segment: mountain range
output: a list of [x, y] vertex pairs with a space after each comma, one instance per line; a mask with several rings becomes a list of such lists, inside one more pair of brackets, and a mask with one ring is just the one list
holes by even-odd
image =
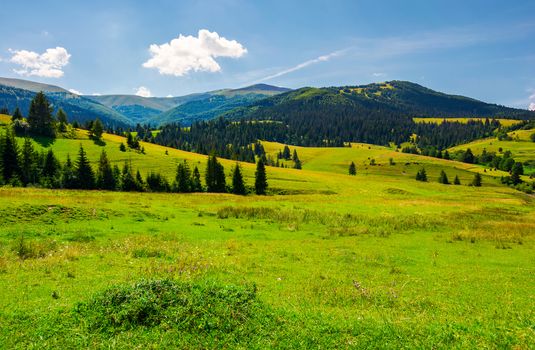
[[18, 106], [25, 116], [28, 112], [30, 101], [38, 91], [44, 91], [55, 109], [63, 108], [71, 120], [82, 122], [99, 118], [107, 125], [125, 127], [137, 124], [149, 124], [156, 126], [178, 121], [183, 125], [189, 125], [196, 121], [212, 119], [221, 116], [231, 119], [246, 118], [250, 119], [287, 121], [297, 115], [307, 118], [307, 113], [315, 116], [314, 120], [318, 121], [317, 115], [325, 123], [336, 123], [336, 115], [356, 114], [374, 116], [379, 112], [417, 117], [504, 117], [518, 119], [535, 119], [535, 112], [497, 105], [462, 96], [441, 93], [411, 82], [397, 81], [350, 86], [317, 88], [307, 87], [294, 90], [263, 84], [259, 84], [237, 89], [224, 89], [175, 97], [144, 97], [133, 95], [115, 95], [81, 96], [57, 86], [18, 79], [0, 78], [0, 107], [7, 107], [11, 112]]

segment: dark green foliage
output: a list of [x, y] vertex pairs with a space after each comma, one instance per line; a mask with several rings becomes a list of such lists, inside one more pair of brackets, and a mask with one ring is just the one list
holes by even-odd
[[357, 169], [355, 163], [354, 164], [353, 160], [349, 166], [349, 175], [356, 175], [357, 171]]
[[132, 133], [128, 132], [126, 134], [127, 142], [127, 146], [132, 149], [139, 149], [140, 147], [139, 141], [138, 138], [133, 136]]
[[0, 114], [9, 115], [9, 110], [8, 108], [4, 106], [4, 108], [3, 106], [0, 110]]
[[61, 166], [59, 162], [53, 153], [52, 149], [49, 149], [46, 154], [43, 161], [41, 183], [46, 187], [53, 188], [57, 188], [61, 187], [61, 181], [60, 174]]
[[58, 123], [58, 129], [60, 132], [64, 132], [67, 130], [68, 120], [67, 116], [63, 109], [61, 108], [59, 108], [56, 114], [56, 118]]
[[96, 184], [97, 188], [105, 190], [115, 190], [117, 187], [117, 178], [115, 178], [110, 162], [104, 149], [100, 155], [99, 162], [97, 172], [96, 180]]
[[474, 176], [474, 178], [471, 185], [477, 187], [481, 187], [482, 185], [482, 178], [481, 174], [477, 173]]
[[103, 132], [104, 129], [101, 121], [97, 118], [92, 124], [92, 126], [90, 130], [89, 129], [90, 135], [90, 137], [96, 140], [101, 140]]
[[257, 195], [265, 195], [268, 185], [266, 171], [264, 163], [262, 159], [260, 159], [257, 164], [255, 175], [255, 191]]
[[149, 191], [154, 192], [169, 192], [170, 190], [170, 186], [166, 178], [159, 173], [150, 172], [147, 176], [146, 181], [147, 187]]
[[302, 167], [302, 165], [297, 153], [298, 152], [294, 149], [293, 155], [292, 158], [294, 162], [294, 168], [297, 169], [301, 169]]
[[456, 185], [460, 185], [461, 183], [459, 178], [457, 174], [454, 179], [454, 180], [453, 184]]
[[77, 180], [75, 169], [69, 155], [67, 155], [67, 159], [62, 169], [61, 176], [61, 180], [62, 186], [63, 188], [72, 189], [77, 188], [78, 185]]
[[427, 176], [427, 174], [425, 168], [423, 168], [419, 170], [416, 175], [416, 180], [419, 181], [426, 182], [428, 181]]
[[13, 179], [19, 177], [20, 173], [19, 148], [14, 135], [13, 132], [8, 129], [7, 128], [5, 136], [2, 141], [2, 169], [3, 179], [7, 184]]
[[530, 136], [531, 141], [534, 142], [535, 142], [535, 133], [532, 133]]
[[133, 170], [131, 166], [132, 165], [127, 162], [125, 162], [125, 163], [122, 170], [121, 179], [121, 190], [124, 191], [128, 192], [133, 191], [139, 191], [141, 190], [141, 186], [137, 182], [135, 177], [133, 173]]
[[188, 192], [192, 192], [191, 174], [189, 166], [186, 160], [182, 161], [184, 162], [178, 164], [177, 169], [175, 180], [175, 191], [184, 193]]
[[240, 167], [238, 163], [236, 163], [233, 173], [232, 184], [232, 193], [235, 194], [240, 195], [244, 195], [246, 194], [246, 190], [242, 174]]
[[194, 192], [201, 192], [204, 190], [203, 189], [201, 181], [201, 176], [197, 166], [195, 166], [193, 171], [191, 180], [192, 190]]
[[38, 162], [39, 156], [35, 151], [31, 139], [25, 137], [21, 153], [20, 162], [20, 179], [25, 186], [29, 184], [36, 184], [39, 178], [38, 169]]
[[77, 188], [84, 189], [95, 189], [95, 178], [93, 170], [88, 159], [85, 151], [81, 144], [78, 155], [76, 163], [76, 170], [75, 172], [77, 184]]
[[224, 170], [224, 167], [220, 164], [215, 155], [213, 155], [208, 158], [206, 172], [205, 176], [206, 180], [207, 192], [226, 192], [226, 182]]
[[511, 169], [511, 180], [514, 185], [520, 184], [522, 182], [521, 175], [525, 174], [524, 173], [524, 171], [523, 166], [521, 162], [515, 162]]
[[282, 154], [282, 158], [286, 160], [292, 159], [291, 158], [291, 153], [289, 147], [286, 145], [285, 144]]
[[14, 112], [12, 116], [12, 121], [14, 122], [18, 120], [21, 121], [23, 118], [23, 116], [19, 108], [20, 107], [17, 107]]
[[450, 160], [451, 158], [449, 152], [446, 150], [445, 150], [443, 155], [443, 159]]
[[107, 333], [114, 333], [139, 327], [151, 327], [162, 326], [166, 328], [174, 328], [184, 332], [195, 334], [201, 333], [206, 334], [228, 333], [238, 330], [254, 315], [260, 305], [256, 299], [256, 290], [255, 286], [247, 287], [239, 287], [219, 284], [212, 282], [203, 282], [196, 284], [166, 280], [143, 280], [135, 284], [113, 287], [92, 297], [88, 302], [79, 304], [75, 308], [75, 312], [84, 320], [91, 331]]
[[448, 179], [447, 175], [444, 170], [441, 170], [438, 181], [439, 183], [449, 185], [447, 184], [451, 184], [450, 183]]
[[459, 160], [465, 163], [473, 164], [475, 159], [475, 158], [470, 148], [468, 148], [462, 155], [461, 159]]
[[120, 151], [122, 152], [126, 152], [126, 145], [125, 147], [124, 143], [121, 142], [120, 146], [119, 147]]
[[48, 100], [43, 92], [38, 92], [32, 100], [30, 106], [27, 120], [29, 124], [31, 132], [38, 135], [42, 135], [51, 137], [55, 137], [54, 119], [52, 115], [53, 110]]

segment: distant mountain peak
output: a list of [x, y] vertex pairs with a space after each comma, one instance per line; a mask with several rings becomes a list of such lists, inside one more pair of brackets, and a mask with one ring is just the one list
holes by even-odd
[[17, 88], [34, 92], [41, 92], [39, 91], [48, 92], [54, 92], [71, 93], [68, 91], [60, 87], [53, 85], [36, 82], [27, 80], [11, 78], [6, 78], [0, 77], [0, 85], [2, 85]]

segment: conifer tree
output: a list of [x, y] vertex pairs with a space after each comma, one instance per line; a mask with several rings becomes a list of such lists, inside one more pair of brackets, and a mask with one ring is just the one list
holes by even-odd
[[20, 169], [19, 158], [20, 158], [18, 145], [15, 138], [13, 132], [8, 129], [5, 135], [3, 144], [2, 161], [2, 166], [3, 178], [6, 183], [10, 182], [13, 179], [18, 179], [20, 173]]
[[191, 175], [189, 167], [186, 160], [182, 161], [184, 162], [178, 164], [177, 168], [176, 179], [175, 177], [176, 185], [176, 191], [179, 192], [185, 193], [187, 192], [191, 192]]
[[206, 173], [205, 178], [206, 176], [206, 184], [208, 192], [219, 192], [221, 193], [226, 192], [226, 180], [224, 171], [224, 167], [219, 163], [215, 155], [211, 155], [208, 160]]
[[97, 169], [96, 184], [97, 188], [105, 190], [115, 190], [117, 186], [117, 181], [114, 176], [110, 161], [109, 160], [105, 151], [106, 150], [102, 150], [99, 160], [98, 168]]
[[136, 180], [135, 182], [136, 186], [136, 190], [141, 192], [142, 191], [143, 191], [145, 186], [144, 181], [139, 170], [139, 168], [136, 172]]
[[60, 169], [60, 165], [52, 150], [53, 149], [49, 149], [45, 157], [42, 170], [42, 176], [46, 178], [51, 179], [56, 178]]
[[524, 173], [524, 171], [523, 166], [521, 162], [515, 162], [511, 169], [511, 180], [514, 185], [516, 185], [522, 182], [521, 175], [525, 174]]
[[447, 176], [443, 169], [441, 172], [439, 176], [438, 182], [442, 184], [449, 184], [449, 181]]
[[240, 195], [244, 195], [246, 194], [246, 190], [243, 178], [240, 167], [238, 163], [236, 163], [233, 173], [232, 186], [232, 193], [235, 194]]
[[43, 92], [41, 91], [33, 98], [31, 102], [27, 120], [29, 124], [31, 132], [35, 134], [53, 137], [55, 136], [54, 119], [52, 115], [52, 108], [49, 102]]
[[72, 162], [69, 155], [67, 155], [67, 159], [62, 169], [61, 179], [62, 187], [65, 188], [69, 189], [73, 189], [77, 187], [77, 179], [75, 170]]
[[22, 149], [21, 154], [20, 165], [21, 181], [25, 186], [31, 183], [38, 183], [37, 162], [37, 155], [34, 149], [32, 142], [29, 138], [25, 138]]
[[418, 171], [416, 176], [416, 180], [424, 182], [428, 182], [427, 175], [425, 168], [422, 168], [422, 169]]
[[459, 178], [457, 174], [454, 179], [454, 185], [460, 185], [461, 183]]
[[97, 118], [93, 123], [91, 128], [90, 131], [90, 135], [93, 139], [98, 141], [101, 140], [103, 132], [103, 126], [101, 121]]
[[286, 145], [285, 145], [282, 153], [282, 157], [287, 160], [289, 160], [291, 157], [290, 148]]
[[56, 118], [58, 122], [58, 128], [60, 132], [65, 132], [67, 129], [68, 121], [67, 116], [63, 109], [61, 108], [59, 108], [56, 114]]
[[18, 120], [21, 121], [23, 118], [23, 116], [18, 106], [15, 110], [12, 117], [12, 121], [14, 122]]
[[264, 163], [262, 159], [260, 159], [257, 164], [257, 166], [255, 174], [255, 191], [257, 195], [265, 195], [268, 185], [267, 181], [267, 177]]
[[478, 173], [476, 173], [472, 182], [472, 186], [479, 187], [483, 186], [482, 185], [482, 176]]
[[354, 164], [353, 160], [349, 166], [349, 175], [356, 175], [357, 171], [355, 163]]
[[195, 166], [193, 171], [191, 180], [192, 190], [194, 192], [202, 192], [203, 190], [202, 186], [200, 173], [197, 166]]
[[131, 165], [129, 165], [129, 163], [125, 161], [125, 163], [122, 170], [121, 179], [121, 187], [122, 191], [126, 191], [128, 192], [132, 191], [136, 191], [137, 187], [135, 178], [132, 171]]
[[95, 178], [93, 170], [88, 159], [85, 151], [82, 145], [80, 147], [78, 157], [76, 163], [76, 171], [75, 171], [77, 182], [77, 188], [84, 189], [94, 189], [95, 185]]

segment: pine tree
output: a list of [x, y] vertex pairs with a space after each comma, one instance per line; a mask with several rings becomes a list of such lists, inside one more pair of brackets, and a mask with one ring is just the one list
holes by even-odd
[[121, 179], [121, 187], [122, 191], [126, 191], [128, 192], [137, 190], [137, 187], [135, 178], [133, 174], [131, 165], [129, 165], [129, 163], [125, 161], [125, 163], [122, 170]]
[[41, 91], [32, 99], [27, 120], [29, 124], [31, 133], [52, 137], [56, 136], [55, 135], [54, 120], [52, 114], [52, 108], [49, 102], [43, 92]]
[[60, 132], [65, 132], [67, 129], [68, 121], [67, 116], [63, 109], [61, 108], [59, 108], [56, 114], [56, 118], [58, 122], [58, 128]]
[[184, 162], [178, 164], [177, 168], [176, 179], [175, 178], [176, 184], [176, 191], [179, 192], [185, 193], [187, 192], [191, 192], [191, 175], [189, 167], [186, 160], [182, 161]]
[[226, 180], [223, 167], [218, 161], [215, 155], [209, 157], [207, 165], [206, 176], [205, 174], [206, 179], [207, 191], [210, 192], [219, 192], [221, 193], [226, 192]]
[[449, 182], [448, 178], [446, 174], [442, 169], [439, 177], [438, 182], [442, 184], [447, 184], [445, 185], [449, 184]]
[[45, 157], [42, 170], [42, 176], [46, 178], [51, 179], [56, 178], [60, 169], [60, 165], [52, 150], [53, 149], [49, 149]]
[[25, 186], [31, 183], [34, 184], [38, 182], [37, 163], [37, 156], [33, 146], [32, 142], [29, 138], [25, 138], [21, 153], [20, 165], [21, 181]]
[[482, 185], [482, 176], [478, 173], [476, 173], [472, 182], [472, 186], [479, 187], [483, 186]]
[[4, 139], [2, 157], [2, 164], [3, 178], [6, 183], [8, 183], [13, 179], [18, 179], [20, 174], [20, 167], [19, 160], [20, 158], [18, 145], [16, 141], [15, 137], [12, 131], [7, 130]]
[[428, 182], [427, 175], [425, 168], [422, 168], [422, 169], [418, 171], [416, 176], [416, 180], [424, 182]]
[[459, 178], [457, 174], [454, 179], [454, 185], [460, 185], [461, 183]]
[[101, 140], [103, 132], [103, 126], [101, 121], [97, 118], [93, 123], [91, 128], [90, 131], [90, 137], [97, 141]]
[[203, 190], [200, 173], [197, 166], [195, 166], [193, 171], [191, 180], [192, 192], [202, 192]]
[[12, 119], [13, 123], [14, 122], [18, 120], [21, 121], [23, 118], [23, 116], [19, 108], [20, 107], [16, 107], [16, 108], [11, 119]]
[[282, 157], [287, 160], [289, 160], [291, 157], [290, 148], [286, 145], [285, 145], [282, 153]]
[[76, 171], [75, 171], [77, 182], [77, 188], [84, 189], [94, 189], [95, 185], [95, 178], [93, 170], [87, 157], [86, 153], [81, 144], [80, 147], [78, 157], [76, 163]]
[[126, 145], [125, 147], [124, 143], [121, 142], [120, 146], [119, 148], [121, 152], [126, 152]]
[[461, 161], [465, 163], [468, 163], [473, 164], [475, 159], [475, 158], [470, 148], [468, 148], [462, 155]]
[[450, 160], [451, 158], [449, 153], [446, 149], [444, 152], [443, 159]]
[[78, 179], [77, 181], [77, 179], [75, 170], [72, 162], [69, 155], [67, 155], [67, 159], [63, 167], [61, 177], [62, 188], [72, 189], [77, 188]]
[[117, 186], [117, 181], [114, 176], [110, 161], [109, 160], [105, 151], [106, 150], [102, 150], [99, 160], [96, 179], [96, 184], [97, 188], [105, 190], [115, 190]]
[[268, 185], [267, 181], [267, 177], [264, 163], [262, 159], [260, 159], [257, 164], [257, 166], [255, 174], [255, 191], [257, 195], [265, 195]]
[[515, 162], [511, 170], [511, 180], [514, 185], [516, 185], [522, 182], [521, 175], [525, 174], [524, 173], [524, 171], [523, 166], [521, 162]]
[[240, 167], [238, 163], [236, 163], [233, 173], [232, 186], [232, 193], [235, 194], [240, 195], [244, 195], [246, 194], [246, 190], [243, 178]]
[[145, 185], [145, 184], [142, 177], [140, 172], [139, 169], [136, 172], [136, 182], [135, 180], [136, 187], [136, 191], [140, 191], [140, 192], [144, 191]]
[[356, 175], [357, 171], [355, 163], [354, 164], [353, 160], [349, 166], [349, 175]]

